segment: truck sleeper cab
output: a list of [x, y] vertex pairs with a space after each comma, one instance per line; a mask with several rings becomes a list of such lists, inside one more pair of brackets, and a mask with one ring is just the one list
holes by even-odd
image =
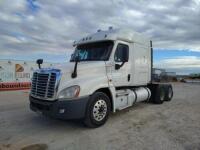
[[98, 127], [102, 125], [107, 121], [110, 112], [115, 112], [124, 109], [133, 105], [137, 102], [144, 101], [150, 101], [159, 104], [172, 99], [173, 95], [173, 90], [171, 84], [163, 84], [153, 83], [151, 79], [152, 69], [152, 41], [131, 30], [123, 29], [110, 29], [106, 31], [100, 31], [83, 38], [74, 43], [75, 50], [71, 57], [70, 62], [56, 66], [55, 68], [40, 68], [33, 73], [31, 90], [29, 99], [31, 110], [41, 112], [46, 115], [62, 119], [82, 119], [85, 124], [89, 127]]

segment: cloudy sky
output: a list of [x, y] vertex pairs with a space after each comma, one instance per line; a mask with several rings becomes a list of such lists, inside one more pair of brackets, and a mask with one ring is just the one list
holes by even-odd
[[176, 71], [181, 74], [185, 74], [193, 72], [200, 72], [200, 0], [137, 0], [139, 1], [124, 0], [70, 0], [0, 0], [0, 59], [17, 59], [34, 60], [38, 58], [44, 58], [45, 61], [60, 62], [66, 61], [69, 57], [73, 49], [72, 45], [73, 41], [90, 33], [96, 32], [97, 29], [106, 29], [110, 26], [117, 28], [124, 28], [129, 27], [152, 38], [154, 47], [154, 66], [166, 68], [171, 71]]

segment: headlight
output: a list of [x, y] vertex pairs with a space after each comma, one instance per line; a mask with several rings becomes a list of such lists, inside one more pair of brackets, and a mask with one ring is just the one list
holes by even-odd
[[74, 98], [79, 96], [80, 88], [80, 87], [76, 85], [77, 86], [72, 86], [62, 90], [59, 94], [58, 97], [59, 99], [66, 98]]

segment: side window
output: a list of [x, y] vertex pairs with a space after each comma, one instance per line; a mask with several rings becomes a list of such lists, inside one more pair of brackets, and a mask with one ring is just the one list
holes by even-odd
[[129, 52], [129, 48], [128, 45], [122, 44], [118, 44], [117, 48], [115, 52], [114, 58], [115, 62], [123, 62], [124, 59], [127, 58], [126, 60], [128, 61]]

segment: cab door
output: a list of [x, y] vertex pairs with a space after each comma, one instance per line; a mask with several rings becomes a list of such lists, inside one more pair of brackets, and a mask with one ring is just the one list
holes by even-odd
[[125, 42], [118, 42], [116, 46], [116, 48], [113, 55], [112, 54], [113, 59], [112, 76], [113, 85], [116, 87], [128, 86], [129, 85], [131, 80], [131, 76], [130, 71], [131, 73], [130, 66], [129, 56], [130, 50], [130, 44]]

